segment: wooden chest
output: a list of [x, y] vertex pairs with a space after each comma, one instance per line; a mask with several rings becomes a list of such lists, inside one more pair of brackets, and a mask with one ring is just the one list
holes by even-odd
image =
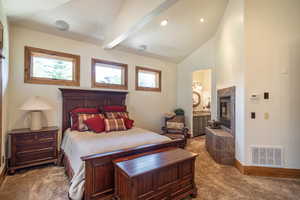
[[160, 152], [131, 159], [119, 162], [117, 161], [114, 162], [115, 170], [115, 197], [122, 200], [165, 200], [182, 199], [191, 194], [194, 198], [197, 194], [197, 189], [194, 180], [194, 165], [197, 154], [192, 153], [182, 149], [176, 148], [164, 152]]
[[9, 172], [14, 173], [16, 169], [48, 163], [54, 162], [55, 164], [57, 161], [57, 141], [58, 127], [48, 127], [38, 131], [31, 131], [28, 129], [19, 129], [13, 130], [9, 133], [10, 141], [11, 152], [11, 156], [9, 164]]

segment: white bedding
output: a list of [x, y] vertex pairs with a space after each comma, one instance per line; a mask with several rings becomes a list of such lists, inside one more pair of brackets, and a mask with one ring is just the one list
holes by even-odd
[[171, 140], [169, 138], [147, 130], [135, 127], [131, 129], [126, 131], [117, 131], [106, 133], [96, 134], [93, 132], [84, 132], [72, 131], [68, 128], [65, 132], [61, 147], [66, 155], [67, 155], [74, 173], [71, 183], [69, 191], [69, 195], [71, 199], [78, 200], [82, 198], [84, 190], [84, 167], [83, 163], [79, 157], [90, 155], [97, 153], [103, 153], [123, 149], [135, 147], [142, 145], [158, 143]]

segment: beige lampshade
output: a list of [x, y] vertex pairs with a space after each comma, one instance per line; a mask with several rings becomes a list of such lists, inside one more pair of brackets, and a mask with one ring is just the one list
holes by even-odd
[[45, 101], [40, 97], [38, 96], [34, 96], [36, 97], [32, 97], [27, 100], [20, 108], [20, 110], [30, 111], [34, 111], [49, 110], [53, 108]]

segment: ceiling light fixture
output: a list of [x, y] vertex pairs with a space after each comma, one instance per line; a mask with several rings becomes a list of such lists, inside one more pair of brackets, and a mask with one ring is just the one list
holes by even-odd
[[201, 18], [200, 21], [202, 23], [205, 21], [204, 18]]
[[141, 45], [139, 46], [138, 47], [139, 52], [140, 51], [144, 51], [147, 50], [147, 45]]
[[161, 21], [160, 25], [162, 26], [166, 26], [168, 24], [168, 20], [164, 20], [162, 21]]
[[65, 31], [69, 30], [69, 25], [66, 21], [62, 20], [57, 20], [55, 23], [57, 29], [61, 31]]

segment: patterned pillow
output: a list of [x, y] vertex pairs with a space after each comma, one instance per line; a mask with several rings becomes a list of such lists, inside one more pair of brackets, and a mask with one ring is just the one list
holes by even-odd
[[106, 112], [105, 114], [108, 119], [112, 119], [125, 118], [129, 118], [128, 113], [126, 112]]
[[92, 118], [99, 117], [104, 119], [105, 118], [103, 114], [78, 114], [78, 131], [86, 131], [88, 130], [88, 126], [83, 122], [86, 120]]
[[118, 131], [127, 130], [123, 119], [121, 118], [117, 119], [106, 119], [104, 120], [105, 126], [105, 131], [107, 132], [114, 131]]
[[182, 129], [184, 128], [184, 123], [178, 122], [167, 122], [167, 128], [170, 129], [179, 129], [177, 130]]

